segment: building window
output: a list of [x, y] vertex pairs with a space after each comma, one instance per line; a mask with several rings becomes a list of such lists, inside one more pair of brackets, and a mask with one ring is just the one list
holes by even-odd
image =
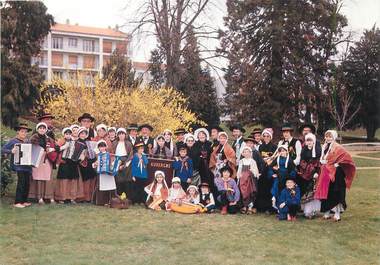
[[76, 68], [78, 64], [78, 57], [75, 55], [69, 55], [69, 64], [71, 68]]
[[92, 52], [96, 51], [95, 50], [95, 41], [93, 40], [83, 40], [83, 51]]
[[63, 79], [63, 72], [61, 71], [53, 71], [53, 74], [54, 78], [58, 78]]
[[52, 40], [52, 48], [55, 49], [63, 49], [63, 38], [55, 37], [53, 37]]
[[69, 47], [77, 47], [78, 40], [76, 39], [78, 38], [69, 38], [69, 39], [68, 43]]

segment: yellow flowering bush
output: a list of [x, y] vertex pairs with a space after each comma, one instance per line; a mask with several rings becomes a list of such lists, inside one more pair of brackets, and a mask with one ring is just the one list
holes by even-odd
[[[186, 98], [179, 92], [172, 88], [167, 88], [155, 89], [148, 87], [142, 87], [131, 90], [126, 88], [117, 90], [110, 89], [108, 81], [96, 78], [94, 87], [87, 87], [83, 78], [76, 80], [71, 80], [53, 79], [52, 81], [44, 83], [41, 88], [41, 95], [51, 95], [42, 97], [39, 103], [45, 110], [55, 116], [56, 125], [63, 127], [76, 123], [79, 116], [86, 112], [94, 116], [96, 120], [96, 124], [103, 123], [109, 126], [126, 127], [131, 123], [150, 123], [154, 128], [154, 133], [159, 134], [165, 129], [175, 130], [180, 127], [189, 128], [190, 124], [196, 122], [206, 125], [201, 121], [197, 120], [196, 115], [188, 110]], [[47, 91], [53, 87], [62, 92], [52, 95]]]

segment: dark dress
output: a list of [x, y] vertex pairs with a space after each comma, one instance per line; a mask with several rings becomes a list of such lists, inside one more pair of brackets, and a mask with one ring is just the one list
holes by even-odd
[[214, 180], [212, 175], [209, 169], [209, 164], [211, 153], [212, 153], [211, 142], [207, 141], [204, 142], [198, 141], [194, 144], [193, 149], [193, 158], [192, 156], [194, 170], [199, 172], [201, 180], [201, 183], [208, 183], [210, 187], [210, 188], [214, 186]]
[[297, 168], [297, 177], [296, 181], [301, 193], [301, 198], [305, 193], [313, 191], [314, 187], [314, 179], [313, 177], [315, 173], [319, 174], [319, 162], [321, 154], [321, 146], [316, 145], [316, 153], [315, 157], [312, 157], [312, 150], [305, 146], [302, 149], [301, 154], [301, 158], [299, 166]]
[[[271, 192], [272, 182], [273, 182], [272, 178], [268, 177], [268, 167], [265, 163], [262, 172], [262, 174], [259, 179], [257, 185], [258, 183], [258, 187], [256, 203], [257, 210], [263, 212], [272, 210], [272, 197]], [[267, 144], [263, 142], [260, 146], [259, 149], [260, 154], [262, 158], [269, 157], [276, 151], [277, 147], [276, 145], [271, 142]]]

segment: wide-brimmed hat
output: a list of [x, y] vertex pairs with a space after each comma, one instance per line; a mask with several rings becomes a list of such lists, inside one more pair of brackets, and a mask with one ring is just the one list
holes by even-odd
[[263, 129], [258, 128], [254, 128], [252, 132], [251, 131], [251, 135], [257, 134], [261, 134], [262, 130]]
[[174, 131], [174, 135], [185, 134], [188, 132], [183, 128], [179, 128]]
[[233, 131], [235, 129], [239, 130], [243, 133], [245, 133], [246, 130], [239, 124], [235, 124], [231, 126], [230, 125], [230, 130]]
[[127, 128], [127, 131], [136, 130], [138, 130], [139, 129], [138, 124], [134, 123], [130, 124]]
[[282, 128], [281, 126], [281, 131], [294, 131], [294, 130], [290, 123], [286, 123], [284, 124], [283, 124]]
[[210, 188], [209, 184], [205, 182], [201, 183], [200, 186], [201, 188], [204, 187]]
[[313, 124], [309, 123], [305, 123], [301, 125], [298, 129], [299, 133], [302, 134], [302, 132], [304, 129], [305, 128], [310, 128], [312, 133], [315, 134], [316, 130], [316, 128]]
[[150, 130], [151, 131], [153, 131], [153, 127], [151, 125], [147, 124], [143, 124], [138, 127], [138, 131], [140, 131], [144, 128], [146, 128]]
[[82, 114], [78, 119], [78, 122], [81, 122], [81, 120], [86, 119], [88, 119], [92, 122], [96, 121], [95, 120], [95, 118], [90, 115], [92, 114], [86, 113]]
[[44, 113], [40, 114], [37, 118], [39, 121], [43, 119], [49, 118], [53, 119], [55, 118], [52, 114], [48, 113]]
[[144, 143], [142, 140], [138, 140], [140, 141], [136, 141], [134, 145], [134, 147], [138, 148], [139, 147], [144, 147], [145, 144]]
[[17, 126], [13, 128], [17, 131], [18, 131], [22, 129], [26, 129], [28, 132], [32, 131], [32, 129], [28, 127], [29, 126], [25, 123], [21, 123]]

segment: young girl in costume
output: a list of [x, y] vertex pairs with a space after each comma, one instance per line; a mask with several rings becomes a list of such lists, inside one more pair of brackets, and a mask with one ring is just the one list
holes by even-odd
[[147, 184], [148, 176], [147, 168], [148, 164], [148, 160], [147, 156], [144, 152], [145, 145], [144, 147], [144, 141], [140, 141], [135, 144], [137, 151], [134, 155], [131, 163], [132, 169], [132, 176], [134, 195], [133, 193], [132, 203], [146, 203], [146, 195], [144, 189]]
[[231, 168], [227, 167], [223, 167], [220, 171], [220, 176], [214, 179], [215, 184], [219, 194], [217, 198], [221, 206], [221, 214], [226, 214], [228, 213], [233, 214], [237, 213], [238, 209], [238, 203], [240, 199], [240, 192], [238, 187], [235, 181], [232, 177], [233, 172]]
[[154, 210], [164, 210], [165, 208], [165, 203], [168, 198], [169, 192], [169, 190], [165, 180], [165, 175], [163, 171], [156, 171], [155, 174], [155, 178], [153, 182], [144, 188], [144, 191], [148, 194], [146, 202], [147, 207]]
[[180, 178], [176, 177], [175, 176], [172, 180], [172, 186], [169, 190], [169, 195], [167, 199], [166, 208], [169, 212], [171, 209], [171, 205], [174, 204], [181, 204], [183, 199], [185, 199], [186, 195], [186, 194], [182, 188], [181, 186], [181, 182]]

